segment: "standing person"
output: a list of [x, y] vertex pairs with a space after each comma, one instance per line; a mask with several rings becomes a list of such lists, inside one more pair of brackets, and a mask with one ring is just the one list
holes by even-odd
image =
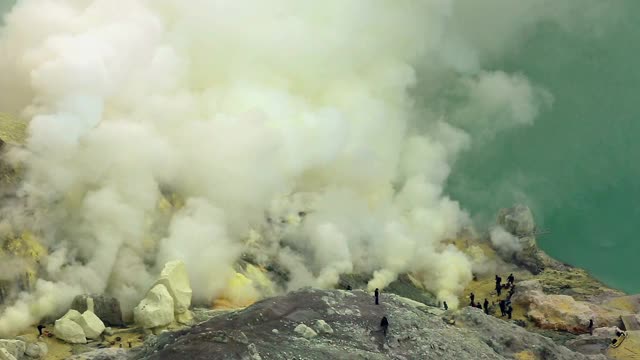
[[37, 326], [37, 328], [39, 333], [39, 337], [43, 335], [43, 330], [45, 327], [45, 326], [41, 324]]
[[593, 324], [593, 319], [590, 319], [589, 322], [588, 328], [590, 335], [593, 335], [593, 328], [594, 322]]
[[513, 309], [511, 305], [510, 304], [507, 308], [507, 312], [506, 310], [508, 317], [508, 319], [511, 319], [512, 317], [512, 313]]
[[502, 278], [497, 275], [495, 277], [495, 288], [498, 296], [502, 295], [501, 294], [502, 283], [501, 285]]
[[510, 274], [508, 277], [508, 283], [512, 285], [514, 284], [515, 279], [513, 275], [514, 274]]
[[448, 306], [446, 302], [446, 301], [443, 302], [444, 310], [448, 310]]
[[375, 300], [375, 304], [378, 305], [379, 305], [379, 290], [377, 287], [374, 292]]
[[489, 303], [487, 299], [485, 298], [483, 305], [484, 310], [485, 314], [487, 314], [488, 316], [489, 312], [488, 307]]
[[501, 300], [499, 303], [500, 310], [501, 312], [501, 316], [505, 316], [506, 314], [505, 309], [506, 311], [506, 304], [505, 300]]
[[475, 306], [475, 301], [474, 303], [475, 296], [473, 292], [471, 292], [469, 298], [470, 296], [470, 306]]

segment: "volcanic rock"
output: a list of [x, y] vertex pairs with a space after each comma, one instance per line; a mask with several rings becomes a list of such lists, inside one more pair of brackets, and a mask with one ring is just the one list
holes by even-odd
[[[81, 313], [90, 310], [107, 326], [124, 326], [120, 304], [116, 298], [105, 295], [93, 294], [77, 295], [72, 302], [71, 309], [77, 310]], [[89, 309], [91, 303], [93, 305], [93, 309]]]
[[158, 284], [151, 289], [145, 297], [134, 310], [134, 322], [146, 329], [154, 328], [171, 324], [174, 320], [174, 300], [164, 285]]

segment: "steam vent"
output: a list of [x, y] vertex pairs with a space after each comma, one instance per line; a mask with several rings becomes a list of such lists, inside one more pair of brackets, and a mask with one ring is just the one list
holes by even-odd
[[1, 0], [0, 5], [0, 360], [210, 360], [449, 359], [578, 360], [640, 359], [640, 282], [633, 268], [640, 250], [636, 234], [640, 143], [638, 50], [640, 1], [470, 0], [322, 0]]

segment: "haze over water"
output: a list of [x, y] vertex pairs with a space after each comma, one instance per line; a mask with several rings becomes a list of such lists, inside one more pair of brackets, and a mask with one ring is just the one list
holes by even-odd
[[451, 194], [482, 223], [493, 222], [497, 209], [522, 201], [532, 207], [539, 227], [550, 232], [538, 239], [539, 245], [552, 256], [570, 264], [584, 268], [609, 285], [633, 293], [640, 292], [640, 283], [635, 269], [640, 251], [638, 228], [640, 189], [640, 165], [637, 158], [640, 153], [640, 72], [638, 68], [640, 52], [640, 22], [636, 21], [640, 10], [640, 2], [630, 0], [609, 3], [624, 11], [616, 12], [615, 18], [603, 18], [603, 24], [594, 23], [591, 27], [592, 33], [568, 32], [555, 25], [545, 23], [528, 33], [512, 54], [495, 65], [508, 70], [522, 72], [533, 82], [547, 89], [554, 97], [553, 106], [539, 116], [532, 126], [511, 129], [465, 154], [457, 163], [448, 187]]

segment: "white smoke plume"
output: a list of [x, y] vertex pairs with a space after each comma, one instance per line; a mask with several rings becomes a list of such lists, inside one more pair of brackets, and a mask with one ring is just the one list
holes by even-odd
[[510, 256], [521, 251], [522, 249], [522, 244], [517, 237], [511, 234], [504, 229], [500, 226], [496, 226], [490, 230], [490, 238], [491, 242], [498, 251], [502, 252], [505, 256]]
[[[224, 290], [240, 253], [254, 248], [291, 270], [290, 288], [307, 285], [333, 286], [342, 272], [371, 271], [375, 275], [369, 286], [383, 288], [404, 271], [417, 272], [427, 287], [455, 308], [457, 295], [471, 278], [472, 262], [462, 252], [441, 243], [469, 222], [467, 214], [442, 190], [457, 154], [472, 145], [472, 137], [448, 123], [472, 123], [478, 108], [486, 127], [494, 127], [493, 121], [530, 124], [546, 96], [521, 75], [482, 70], [483, 60], [497, 56], [526, 27], [557, 13], [523, 0], [525, 12], [512, 1], [492, 1], [490, 6], [514, 8], [528, 20], [520, 24], [501, 10], [497, 22], [474, 1], [434, 0], [430, 1], [336, 0], [302, 2], [295, 0], [21, 0], [7, 15], [0, 36], [0, 109], [30, 121], [27, 147], [10, 152], [10, 160], [26, 169], [20, 192], [26, 207], [7, 209], [13, 227], [36, 230], [51, 251], [36, 289], [0, 314], [0, 335], [14, 333], [67, 306], [72, 296], [84, 292], [105, 292], [119, 297], [127, 313], [136, 304], [165, 260], [180, 258], [186, 262], [197, 302], [209, 303]], [[449, 114], [418, 107], [410, 94], [425, 73], [427, 85], [436, 88], [453, 80], [469, 88], [467, 106]], [[164, 212], [157, 207], [167, 189], [180, 195], [187, 205], [173, 214]], [[274, 230], [281, 218], [265, 219], [275, 209], [291, 223], [301, 223], [293, 230]], [[248, 243], [247, 234], [257, 229], [268, 229]], [[296, 202], [296, 195], [305, 193], [312, 200]], [[311, 211], [303, 218], [296, 215], [301, 209]]]

